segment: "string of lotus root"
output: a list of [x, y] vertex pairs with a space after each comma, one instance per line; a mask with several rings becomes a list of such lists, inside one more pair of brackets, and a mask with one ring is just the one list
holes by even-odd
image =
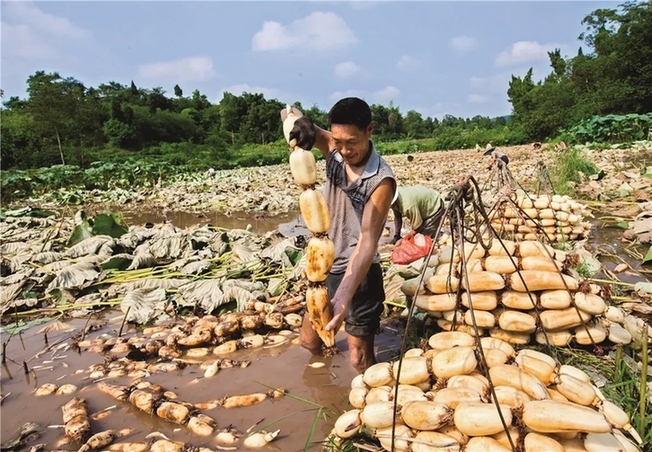
[[296, 140], [290, 140], [289, 135], [296, 121], [299, 117], [291, 107], [286, 105], [287, 116], [283, 123], [283, 129], [286, 140], [290, 146], [291, 152], [289, 160], [291, 172], [295, 181], [303, 190], [299, 198], [299, 207], [306, 226], [312, 235], [308, 243], [306, 253], [306, 267], [305, 274], [309, 282], [306, 294], [306, 307], [312, 324], [316, 332], [323, 342], [324, 355], [331, 356], [339, 351], [335, 345], [335, 330], [326, 331], [326, 326], [331, 320], [333, 316], [332, 306], [325, 283], [327, 277], [334, 262], [335, 254], [335, 247], [333, 242], [328, 236], [328, 230], [330, 226], [330, 217], [326, 200], [321, 191], [315, 188], [316, 180], [316, 161], [312, 152], [299, 148], [296, 144]]

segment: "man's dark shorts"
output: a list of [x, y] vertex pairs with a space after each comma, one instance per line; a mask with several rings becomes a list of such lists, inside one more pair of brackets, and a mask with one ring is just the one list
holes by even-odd
[[[380, 323], [380, 316], [384, 308], [383, 304], [385, 297], [382, 269], [379, 263], [373, 263], [369, 271], [354, 294], [345, 317], [345, 330], [349, 335], [361, 337], [376, 334], [379, 329]], [[330, 299], [334, 296], [342, 280], [344, 273], [330, 273], [326, 280], [326, 284]]]

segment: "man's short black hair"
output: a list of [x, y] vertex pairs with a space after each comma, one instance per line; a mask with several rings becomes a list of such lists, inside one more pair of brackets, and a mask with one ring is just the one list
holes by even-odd
[[362, 99], [355, 97], [348, 97], [340, 100], [332, 107], [328, 114], [328, 127], [334, 124], [345, 125], [354, 125], [359, 129], [364, 131], [371, 123], [372, 119], [371, 110], [368, 104]]

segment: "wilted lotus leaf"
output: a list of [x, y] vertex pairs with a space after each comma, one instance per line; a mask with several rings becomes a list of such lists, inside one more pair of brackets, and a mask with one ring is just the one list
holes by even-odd
[[66, 254], [68, 257], [75, 258], [92, 254], [97, 254], [104, 245], [107, 244], [111, 247], [115, 245], [115, 241], [111, 236], [100, 235], [89, 237], [78, 243], [67, 250]]
[[306, 254], [303, 254], [301, 258], [296, 264], [292, 272], [288, 277], [289, 280], [294, 281], [298, 280], [300, 279], [303, 272], [305, 271], [307, 262], [307, 258]]
[[24, 307], [31, 308], [37, 305], [39, 302], [38, 298], [24, 298], [20, 299], [16, 299], [5, 304], [0, 306], [0, 315], [4, 315], [7, 312], [11, 312], [16, 309]]
[[32, 255], [32, 253], [28, 251], [22, 251], [10, 260], [10, 269], [11, 273], [17, 272], [23, 265], [25, 263], [29, 261]]
[[250, 263], [257, 259], [257, 254], [260, 250], [253, 244], [246, 244], [240, 242], [232, 245], [232, 249], [233, 257], [234, 261], [238, 263]]
[[636, 237], [636, 242], [642, 244], [647, 244], [652, 243], [652, 212], [641, 212], [636, 218], [632, 226], [633, 232]]
[[[26, 242], [39, 241], [43, 240], [42, 233], [35, 229], [28, 230], [16, 230], [13, 234], [9, 235], [1, 235], [13, 241], [19, 241]], [[49, 231], [42, 231], [45, 232], [49, 233]]]
[[29, 261], [42, 264], [47, 264], [64, 259], [64, 254], [57, 252], [48, 251], [46, 252], [41, 252], [33, 255]]
[[198, 260], [200, 261], [191, 262], [185, 265], [181, 270], [181, 274], [197, 274], [195, 275], [203, 274], [211, 268], [211, 263], [205, 260]]
[[121, 303], [121, 308], [122, 312], [127, 313], [126, 321], [141, 324], [147, 323], [160, 316], [165, 314], [165, 308], [167, 296], [164, 289], [135, 289], [126, 294]]
[[189, 239], [193, 249], [197, 250], [203, 248], [212, 243], [215, 238], [217, 234], [204, 226], [193, 231], [189, 235]]
[[60, 321], [61, 320], [54, 320], [54, 321], [46, 325], [37, 331], [37, 334], [49, 333], [54, 332], [66, 332], [75, 330], [71, 325]]
[[267, 290], [272, 297], [281, 295], [286, 288], [288, 284], [286, 278], [269, 278], [268, 283]]
[[234, 242], [237, 241], [245, 241], [248, 243], [258, 239], [258, 235], [248, 230], [242, 229], [233, 229], [226, 232], [227, 235], [230, 241]]
[[100, 275], [94, 263], [83, 259], [82, 261], [70, 264], [58, 271], [55, 277], [49, 285], [47, 290], [48, 292], [54, 289], [70, 289], [81, 288], [87, 282], [93, 281]]
[[72, 260], [67, 260], [63, 259], [65, 260], [56, 261], [45, 265], [39, 269], [39, 273], [53, 273], [58, 271], [72, 264]]
[[24, 249], [29, 247], [29, 244], [24, 242], [12, 242], [8, 243], [0, 244], [0, 254], [5, 255], [3, 256], [15, 254]]
[[210, 313], [219, 306], [228, 302], [225, 298], [218, 279], [208, 279], [206, 280], [198, 280], [190, 282], [178, 287], [178, 292], [174, 302], [182, 306], [194, 306], [201, 307], [206, 313]]
[[189, 263], [194, 261], [196, 259], [190, 258], [182, 258], [175, 261], [170, 264], [169, 263], [169, 268], [173, 271], [177, 271], [179, 270]]
[[225, 281], [222, 285], [223, 291], [231, 287], [239, 287], [244, 289], [250, 292], [259, 291], [265, 290], [265, 285], [260, 281], [253, 282], [249, 280], [245, 279], [230, 279]]
[[113, 255], [102, 261], [100, 264], [101, 269], [106, 270], [114, 269], [117, 270], [124, 270], [129, 267], [134, 258], [130, 254], [122, 253], [119, 254]]
[[125, 294], [136, 289], [153, 289], [157, 288], [164, 289], [175, 289], [189, 282], [189, 279], [173, 278], [150, 278], [146, 279], [142, 279], [126, 283], [114, 284], [108, 289], [107, 293], [109, 298], [115, 298], [121, 294]]
[[16, 298], [20, 292], [20, 291], [26, 280], [13, 284], [5, 286], [0, 286], [0, 305], [2, 308], [2, 312], [4, 313], [8, 304]]
[[229, 250], [229, 241], [228, 234], [224, 233], [220, 233], [222, 234], [218, 234], [210, 244], [210, 249], [213, 250], [217, 258], [223, 254]]
[[225, 302], [236, 301], [237, 305], [237, 310], [240, 311], [246, 310], [249, 303], [255, 303], [257, 300], [255, 296], [250, 292], [244, 288], [233, 285], [227, 288], [224, 288], [224, 296]]
[[73, 310], [68, 313], [69, 316], [73, 318], [87, 317], [92, 310], [93, 310], [92, 306], [103, 300], [103, 296], [98, 293], [91, 293], [78, 298], [77, 298], [73, 304], [83, 306], [78, 309]]
[[127, 270], [131, 270], [144, 268], [148, 268], [153, 266], [157, 263], [156, 259], [152, 254], [147, 251], [136, 252], [131, 263], [127, 268]]
[[159, 238], [150, 243], [149, 247], [149, 251], [156, 259], [176, 259], [182, 256], [188, 244], [188, 240], [186, 236], [182, 235], [174, 235], [172, 236]]
[[295, 241], [294, 237], [286, 238], [280, 235], [276, 235], [271, 238], [269, 245], [260, 252], [260, 257], [270, 259], [273, 263], [281, 264], [285, 268], [293, 267], [293, 263], [287, 253], [288, 251], [301, 252], [301, 250], [295, 245]]
[[152, 228], [138, 227], [134, 227], [126, 234], [120, 237], [117, 241], [118, 245], [119, 245], [127, 249], [133, 250], [138, 246], [155, 235], [157, 234], [157, 230]]
[[35, 269], [27, 267], [21, 271], [12, 274], [4, 277], [0, 278], [0, 286], [6, 286], [14, 284], [22, 281], [30, 277], [35, 271]]
[[152, 237], [155, 239], [158, 239], [171, 237], [179, 234], [180, 230], [171, 224], [168, 223], [163, 225], [163, 226], [156, 230], [156, 234]]

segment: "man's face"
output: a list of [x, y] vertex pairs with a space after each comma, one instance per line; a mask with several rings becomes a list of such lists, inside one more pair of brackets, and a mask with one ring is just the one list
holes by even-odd
[[331, 129], [332, 137], [335, 143], [335, 147], [341, 154], [346, 164], [350, 166], [358, 166], [365, 157], [369, 148], [369, 141], [374, 127], [371, 123], [365, 130], [361, 130], [354, 125], [346, 125], [332, 124]]

